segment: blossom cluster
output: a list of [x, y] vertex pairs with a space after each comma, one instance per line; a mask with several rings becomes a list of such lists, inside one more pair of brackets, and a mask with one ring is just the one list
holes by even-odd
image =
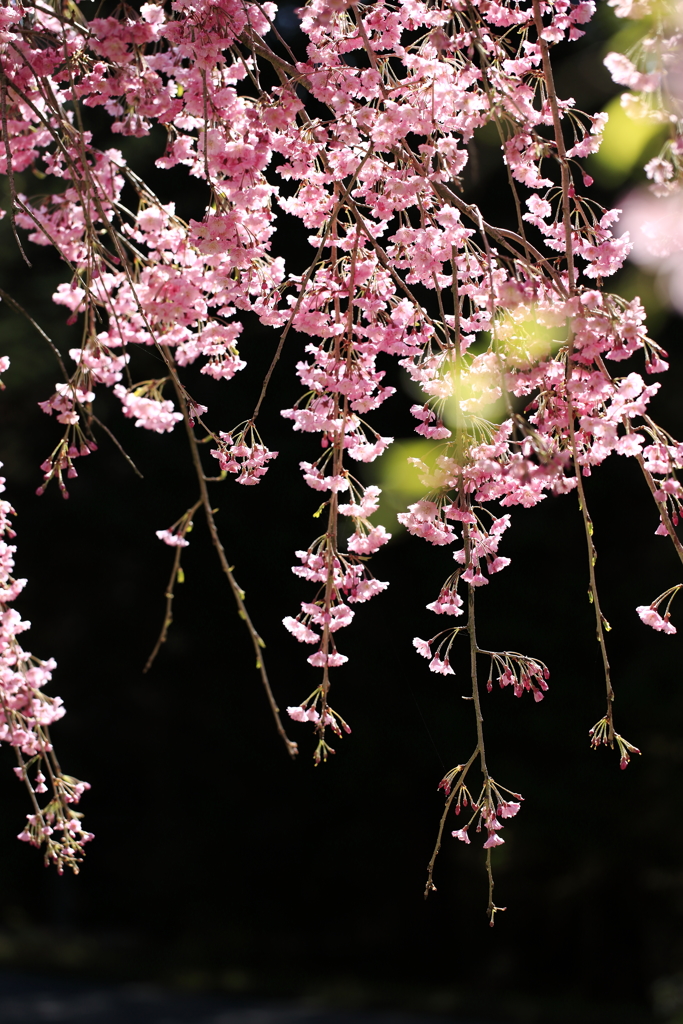
[[624, 199], [624, 217], [634, 244], [633, 258], [657, 274], [668, 292], [672, 304], [679, 312], [683, 311], [683, 243], [680, 230], [683, 171], [683, 109], [681, 89], [681, 74], [683, 67], [683, 39], [680, 4], [674, 0], [662, 0], [656, 3], [616, 0], [611, 4], [620, 18], [642, 19], [641, 25], [632, 25], [633, 42], [626, 53], [610, 52], [604, 61], [615, 83], [623, 88], [620, 103], [626, 115], [640, 124], [660, 148], [643, 166], [647, 183], [632, 190]]
[[[13, 606], [28, 581], [12, 576], [16, 546], [9, 543], [16, 535], [11, 523], [14, 510], [8, 501], [0, 499], [0, 741], [14, 748], [18, 764], [14, 772], [26, 785], [33, 808], [18, 838], [44, 850], [45, 863], [54, 863], [61, 874], [66, 866], [77, 873], [85, 844], [93, 838], [81, 825], [82, 814], [75, 808], [89, 784], [63, 774], [54, 756], [49, 727], [66, 713], [61, 698], [48, 696], [44, 690], [51, 680], [56, 663], [53, 659], [41, 659], [24, 649], [19, 636], [31, 626]], [[0, 478], [0, 493], [5, 491], [5, 478]], [[45, 793], [50, 794], [44, 805], [42, 798]]]
[[[445, 796], [449, 796], [454, 785], [455, 789], [453, 796], [458, 798], [453, 801], [455, 814], [460, 815], [462, 811], [472, 810], [467, 824], [451, 833], [453, 837], [467, 844], [471, 843], [469, 829], [476, 820], [475, 830], [478, 834], [485, 828], [486, 838], [482, 848], [490, 849], [505, 843], [499, 833], [504, 827], [499, 820], [514, 817], [519, 811], [523, 798], [520, 794], [510, 792], [489, 777], [479, 796], [475, 799], [465, 784], [466, 766], [460, 765], [446, 774], [437, 787], [444, 790]], [[505, 791], [513, 799], [508, 799], [502, 795], [501, 790]]]
[[645, 164], [645, 173], [651, 183], [650, 190], [655, 196], [666, 197], [679, 190], [683, 174], [683, 107], [681, 103], [680, 76], [683, 59], [683, 35], [680, 18], [680, 5], [674, 0], [665, 0], [655, 3], [635, 3], [616, 1], [611, 3], [618, 17], [636, 19], [645, 18], [642, 36], [633, 43], [627, 53], [609, 52], [603, 61], [614, 82], [626, 89], [621, 95], [620, 102], [627, 115], [634, 119], [646, 119], [662, 126], [664, 137], [660, 153]]
[[256, 485], [268, 470], [268, 463], [279, 454], [270, 450], [264, 445], [253, 424], [242, 425], [229, 433], [221, 431], [216, 441], [217, 447], [211, 450], [211, 455], [217, 459], [222, 472], [236, 474], [236, 482], [245, 485]]
[[[591, 586], [600, 637], [603, 623], [595, 590], [592, 531], [581, 483], [613, 453], [639, 461], [652, 487], [664, 530], [678, 521], [681, 447], [650, 420], [649, 405], [659, 386], [642, 377], [666, 371], [666, 353], [648, 336], [642, 303], [609, 294], [603, 282], [621, 268], [633, 245], [615, 210], [598, 205], [580, 161], [599, 150], [606, 119], [601, 111], [581, 111], [554, 90], [551, 47], [581, 38], [595, 10], [594, 0], [379, 0], [311, 0], [298, 11], [303, 42], [295, 53], [278, 34], [276, 5], [248, 0], [160, 0], [93, 18], [28, 2], [0, 8], [6, 112], [0, 171], [10, 175], [14, 225], [35, 244], [55, 247], [70, 274], [52, 296], [82, 328], [82, 344], [69, 352], [76, 367], [41, 406], [65, 431], [43, 466], [44, 484], [75, 476], [74, 459], [95, 449], [97, 391], [109, 387], [135, 426], [165, 435], [184, 419], [192, 440], [200, 430], [222, 472], [249, 486], [261, 482], [274, 456], [255, 424], [284, 342], [300, 339], [296, 371], [303, 394], [280, 413], [311, 446], [299, 466], [325, 527], [297, 557], [294, 573], [313, 588], [283, 624], [298, 641], [315, 648], [307, 660], [323, 677], [310, 698], [288, 709], [293, 721], [313, 724], [318, 763], [332, 751], [324, 736], [349, 730], [329, 704], [331, 673], [349, 660], [337, 647], [337, 635], [361, 605], [385, 590], [367, 563], [392, 537], [376, 520], [381, 490], [366, 477], [393, 439], [373, 427], [373, 415], [398, 390], [385, 382], [388, 362], [394, 359], [413, 392], [417, 436], [431, 443], [431, 455], [413, 459], [426, 493], [397, 518], [409, 533], [443, 549], [454, 543], [454, 568], [427, 609], [463, 622], [429, 641], [413, 641], [434, 674], [454, 676], [450, 653], [456, 636], [468, 635], [472, 664], [488, 655], [500, 685], [543, 698], [548, 672], [537, 658], [477, 648], [474, 626], [475, 591], [511, 562], [498, 551], [515, 505], [530, 509], [550, 495], [579, 494], [591, 559]], [[208, 421], [208, 408], [190, 396], [182, 374], [195, 364], [209, 388], [225, 388], [244, 369], [253, 319], [282, 333], [252, 417], [228, 431]], [[168, 138], [155, 166], [200, 180], [207, 198], [202, 217], [186, 219], [143, 180], [118, 147], [98, 148], [87, 116], [96, 107], [115, 136]], [[475, 133], [488, 125], [497, 132], [509, 182], [514, 230], [489, 223], [487, 210], [463, 199], [464, 175]], [[499, 818], [512, 816], [520, 805], [503, 800], [487, 772], [478, 712], [477, 749], [484, 777], [482, 796], [473, 803], [490, 848], [499, 844]], [[616, 81], [646, 97], [658, 96], [664, 72], [612, 53], [607, 62]], [[287, 264], [276, 228], [296, 222], [306, 230], [311, 258], [304, 272]], [[677, 122], [668, 156], [648, 167], [655, 186], [668, 191], [681, 147]], [[51, 185], [37, 198], [14, 192], [13, 174], [31, 167]], [[185, 547], [191, 513], [157, 536], [169, 546]], [[164, 364], [163, 378], [135, 380], [146, 351]], [[619, 15], [639, 13], [647, 4], [613, 0]], [[621, 742], [608, 715], [604, 743]], [[655, 606], [640, 618], [661, 630]], [[478, 677], [471, 666], [472, 698], [478, 710]]]

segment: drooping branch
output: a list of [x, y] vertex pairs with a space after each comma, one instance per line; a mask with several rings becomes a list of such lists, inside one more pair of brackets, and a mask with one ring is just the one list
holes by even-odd
[[[173, 382], [177, 399], [182, 411], [193, 464], [200, 492], [200, 501], [203, 508], [212, 543], [216, 551], [221, 568], [226, 577], [236, 603], [239, 616], [245, 624], [252, 644], [256, 660], [256, 665], [276, 727], [290, 757], [294, 758], [298, 752], [298, 745], [288, 737], [280, 717], [280, 712], [271, 688], [265, 665], [263, 651], [265, 643], [255, 628], [246, 607], [244, 592], [235, 580], [233, 568], [229, 563], [218, 532], [197, 442], [191, 422], [184, 392], [173, 377]], [[171, 355], [167, 351], [167, 357], [171, 362]]]

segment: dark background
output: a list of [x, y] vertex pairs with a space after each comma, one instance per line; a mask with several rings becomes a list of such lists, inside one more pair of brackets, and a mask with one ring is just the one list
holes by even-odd
[[[0, 780], [0, 966], [100, 981], [154, 981], [180, 989], [315, 1001], [334, 1008], [393, 1007], [494, 1021], [683, 1021], [683, 828], [680, 811], [683, 709], [679, 640], [642, 627], [633, 610], [680, 580], [680, 568], [667, 541], [653, 536], [658, 516], [634, 461], [613, 456], [586, 484], [599, 554], [598, 573], [617, 697], [616, 728], [644, 752], [622, 773], [616, 753], [590, 750], [587, 731], [604, 712], [604, 686], [587, 589], [587, 563], [576, 497], [549, 498], [534, 510], [515, 509], [501, 550], [513, 564], [477, 597], [481, 645], [519, 650], [549, 663], [551, 691], [541, 704], [495, 690], [483, 704], [489, 765], [497, 781], [524, 794], [525, 802], [494, 855], [497, 903], [509, 909], [487, 927], [484, 853], [446, 838], [436, 869], [437, 892], [423, 901], [426, 869], [443, 805], [435, 786], [446, 770], [469, 757], [474, 740], [464, 647], [455, 660], [456, 678], [433, 676], [409, 644], [413, 635], [430, 636], [436, 621], [425, 609], [449, 571], [450, 555], [401, 532], [373, 560], [373, 571], [392, 586], [368, 605], [357, 605], [355, 623], [339, 637], [350, 664], [334, 673], [333, 703], [354, 728], [327, 765], [314, 770], [312, 732], [288, 722], [302, 753], [292, 764], [276, 734], [253, 662], [253, 654], [199, 514], [183, 561], [187, 581], [177, 589], [172, 631], [150, 674], [140, 672], [159, 631], [173, 553], [153, 536], [193, 504], [197, 492], [182, 429], [164, 437], [136, 429], [102, 388], [95, 405], [145, 476], [139, 480], [103, 433], [99, 452], [81, 463], [67, 503], [54, 486], [39, 500], [40, 464], [58, 442], [58, 425], [36, 409], [61, 378], [47, 345], [8, 307], [0, 308], [4, 351], [13, 357], [0, 404], [0, 435], [9, 499], [19, 512], [17, 574], [30, 579], [19, 610], [33, 622], [28, 649], [59, 662], [51, 691], [64, 697], [69, 712], [53, 731], [63, 770], [93, 783], [81, 806], [95, 836], [80, 877], [58, 877], [33, 850], [15, 841], [27, 809], [7, 750]], [[282, 453], [257, 489], [226, 482], [213, 490], [222, 538], [254, 621], [267, 643], [267, 664], [280, 706], [299, 703], [315, 687], [318, 675], [280, 621], [312, 593], [288, 568], [322, 527], [312, 516], [320, 501], [299, 477], [298, 460], [316, 458], [316, 437], [295, 435], [277, 413], [300, 395], [293, 371], [305, 341], [292, 336], [277, 370], [261, 427], [265, 442]], [[79, 344], [79, 327], [65, 327], [66, 312], [48, 301], [64, 274], [53, 254], [30, 245], [31, 273], [21, 264], [5, 218], [0, 245], [2, 283], [66, 350]], [[189, 372], [189, 391], [209, 406], [213, 426], [225, 430], [249, 414], [277, 342], [277, 336], [249, 320], [241, 348], [250, 366], [228, 385]], [[592, 114], [614, 91], [599, 63], [615, 24], [603, 10], [596, 26], [558, 69], [559, 90]], [[651, 283], [629, 269], [620, 284], [649, 294], [658, 339], [670, 350], [671, 368], [652, 414], [675, 435], [682, 435], [680, 324], [667, 314]], [[496, 145], [476, 143], [476, 175], [466, 185], [495, 220], [499, 193]], [[381, 432], [410, 437], [405, 386], [387, 359], [388, 378], [402, 390], [372, 421]], [[122, 140], [127, 157], [148, 172], [164, 140]], [[154, 183], [191, 212], [202, 191], [188, 192], [184, 177], [165, 174]], [[139, 362], [136, 380], [163, 372], [152, 352]], [[283, 245], [302, 262], [309, 252], [294, 248], [291, 218]], [[28, 173], [18, 187], [36, 191]]]

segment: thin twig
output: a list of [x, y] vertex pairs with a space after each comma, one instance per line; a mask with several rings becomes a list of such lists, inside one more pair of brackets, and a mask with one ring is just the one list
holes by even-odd
[[[173, 621], [172, 608], [175, 587], [178, 577], [182, 552], [182, 547], [179, 543], [176, 549], [168, 585], [165, 592], [166, 606], [163, 624], [157, 641], [143, 669], [143, 674], [147, 673], [152, 666], [161, 647], [166, 641], [169, 629]], [[178, 535], [182, 540], [191, 526], [194, 513], [201, 507], [202, 503], [201, 497], [185, 514], [183, 518], [185, 525]]]
[[372, 152], [372, 144], [356, 168], [348, 185], [338, 183], [338, 189], [342, 193], [328, 219], [314, 259], [307, 270], [302, 279], [298, 297], [293, 309], [281, 335], [276, 351], [264, 379], [259, 397], [251, 419], [253, 423], [258, 415], [276, 365], [279, 360], [287, 336], [291, 328], [294, 319], [301, 305], [307, 287], [320, 259], [331, 228], [345, 202], [350, 199], [350, 191], [353, 187], [362, 168]]
[[18, 302], [0, 287], [0, 298], [11, 308], [24, 317], [49, 345], [58, 363], [61, 372], [67, 381], [69, 376], [60, 352], [52, 340], [40, 326]]
[[20, 252], [27, 266], [31, 268], [32, 264], [26, 255], [17, 231], [15, 213], [17, 202], [17, 197], [7, 123], [7, 113], [6, 109], [7, 95], [7, 78], [0, 70], [0, 106], [2, 126], [2, 131], [6, 160], [6, 169], [10, 190], [10, 221], [14, 237]]
[[143, 473], [137, 467], [132, 459], [125, 450], [110, 429], [96, 416], [92, 412], [88, 412], [88, 418], [95, 423], [106, 433], [139, 478], [144, 479]]
[[[476, 638], [475, 607], [475, 589], [471, 581], [468, 585], [468, 630], [470, 653], [470, 670], [472, 689], [472, 697], [475, 714], [477, 737], [477, 750], [480, 760], [480, 766], [484, 782], [484, 790], [490, 807], [491, 795], [491, 782], [486, 761], [483, 728], [483, 720], [478, 683], [477, 662], [477, 656], [478, 650]], [[488, 883], [488, 901], [487, 912], [490, 926], [494, 926], [495, 914], [498, 909], [493, 902], [494, 883], [491, 860], [491, 849], [488, 848], [486, 858], [486, 867]], [[471, 566], [471, 549], [470, 526], [466, 521], [463, 525], [463, 536], [466, 564]]]
[[[183, 416], [201, 496], [201, 501], [205, 514], [212, 542], [216, 550], [221, 567], [227, 578], [238, 608], [238, 613], [245, 623], [250, 636], [256, 657], [256, 667], [259, 673], [276, 726], [290, 756], [294, 758], [298, 752], [297, 744], [288, 737], [281, 720], [279, 710], [271, 688], [265, 666], [262, 650], [266, 645], [255, 629], [244, 602], [244, 594], [234, 578], [233, 570], [228, 561], [216, 527], [196, 438], [192, 429], [185, 394], [175, 374], [172, 374], [172, 381]], [[165, 356], [170, 366], [173, 361], [170, 352], [166, 349]]]
[[427, 899], [431, 891], [437, 891], [433, 881], [433, 873], [437, 857], [440, 851], [446, 820], [454, 798], [463, 787], [467, 773], [474, 762], [479, 752], [478, 745], [468, 761], [462, 769], [459, 779], [446, 801], [445, 807], [441, 818], [434, 849], [428, 865], [428, 872], [424, 898]]
[[605, 618], [601, 610], [596, 580], [595, 567], [597, 552], [593, 538], [593, 524], [588, 511], [576, 444], [574, 421], [575, 415], [569, 387], [571, 376], [567, 382], [567, 409], [571, 450], [581, 514], [583, 521], [587, 547], [589, 574], [589, 594], [594, 607], [596, 622], [596, 633], [601, 652], [606, 686], [607, 706], [606, 716], [608, 723], [608, 741], [613, 748], [614, 738], [613, 712], [614, 692], [611, 681], [611, 673], [604, 632]]
[[554, 80], [547, 41], [543, 38], [544, 28], [539, 0], [532, 0], [534, 17], [537, 34], [537, 40], [541, 53], [545, 86], [552, 114], [557, 155], [561, 172], [562, 205], [569, 290], [573, 293], [575, 286], [575, 272], [572, 242], [570, 203], [570, 188], [571, 182]]

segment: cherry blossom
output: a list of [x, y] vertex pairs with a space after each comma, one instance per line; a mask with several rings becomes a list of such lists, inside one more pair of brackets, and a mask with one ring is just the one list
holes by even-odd
[[[641, 621], [655, 630], [670, 634], [676, 634], [676, 628], [670, 621], [670, 609], [672, 602], [683, 585], [679, 584], [670, 588], [653, 601], [650, 606], [644, 605], [635, 608]], [[658, 610], [659, 606], [666, 601], [666, 608], [663, 616]]]
[[140, 427], [160, 433], [169, 432], [173, 429], [176, 423], [182, 420], [182, 414], [173, 410], [173, 402], [168, 400], [162, 401], [148, 397], [139, 393], [129, 393], [122, 385], [116, 384], [113, 390], [122, 403], [125, 417], [134, 418], [136, 427]]
[[180, 535], [167, 530], [156, 530], [156, 536], [166, 544], [173, 547], [184, 547], [189, 545], [189, 541]]
[[671, 634], [675, 634], [677, 630], [668, 620], [668, 615], [664, 618], [652, 606], [638, 606], [636, 610], [641, 620], [647, 625], [656, 630]]
[[[282, 625], [298, 642], [316, 647], [305, 659], [319, 681], [309, 697], [287, 709], [291, 721], [314, 729], [316, 765], [335, 752], [326, 737], [351, 732], [328, 700], [342, 690], [347, 655], [337, 648], [338, 633], [388, 587], [370, 571], [393, 532], [376, 519], [382, 496], [372, 471], [395, 440], [380, 430], [383, 403], [402, 399], [385, 374], [393, 360], [412, 388], [408, 405], [424, 455], [410, 460], [423, 492], [396, 517], [410, 543], [429, 542], [449, 565], [430, 611], [451, 625], [429, 640], [412, 640], [440, 686], [461, 688], [466, 674], [453, 668], [463, 652], [476, 728], [475, 752], [443, 788], [458, 813], [470, 806], [487, 851], [490, 921], [494, 920], [490, 850], [502, 843], [500, 820], [516, 815], [521, 797], [494, 784], [485, 759], [478, 664], [490, 666], [487, 684], [544, 699], [550, 671], [537, 657], [479, 648], [474, 619], [481, 589], [512, 563], [501, 547], [505, 532], [539, 502], [576, 491], [588, 550], [589, 586], [605, 673], [607, 715], [591, 734], [593, 745], [618, 746], [622, 768], [635, 750], [614, 730], [612, 681], [595, 573], [596, 547], [582, 481], [615, 453], [638, 464], [655, 502], [661, 532], [675, 543], [682, 498], [683, 447], [651, 419], [649, 408], [659, 386], [640, 375], [665, 372], [667, 353], [648, 335], [643, 304], [611, 293], [604, 284], [646, 240], [682, 296], [683, 260], [675, 226], [683, 152], [675, 74], [681, 43], [670, 4], [657, 13], [659, 27], [627, 54], [611, 53], [604, 60], [630, 111], [668, 119], [672, 135], [645, 168], [653, 202], [671, 203], [658, 216], [599, 206], [581, 162], [599, 150], [607, 118], [556, 93], [551, 51], [581, 37], [596, 8], [592, 0], [429, 4], [414, 0], [369, 4], [311, 0], [297, 12], [303, 43], [295, 55], [273, 30], [277, 7], [248, 0], [163, 0], [93, 18], [32, 3], [0, 9], [4, 95], [1, 173], [8, 175], [12, 225], [19, 243], [55, 248], [62, 270], [52, 300], [77, 333], [52, 395], [39, 404], [58, 432], [37, 493], [56, 481], [64, 498], [78, 459], [97, 450], [99, 395], [112, 391], [120, 415], [161, 436], [183, 422], [201, 498], [158, 539], [175, 549], [175, 576], [194, 514], [202, 505], [216, 551], [251, 637], [278, 728], [293, 754], [264, 672], [261, 647], [212, 518], [209, 484], [261, 486], [275, 458], [260, 417], [286, 344], [295, 366], [298, 392], [280, 412], [303, 446], [296, 458], [315, 527], [295, 553], [298, 594]], [[510, 227], [498, 227], [466, 196], [463, 176], [475, 131], [489, 127], [500, 136], [500, 159], [510, 182]], [[137, 173], [135, 139], [167, 137], [155, 169], [201, 182], [206, 208], [187, 220]], [[60, 864], [76, 857], [84, 840], [67, 815], [47, 821], [35, 807], [20, 838], [62, 849]], [[249, 390], [245, 372], [257, 323], [278, 333], [269, 368], [246, 414], [229, 411]], [[5, 723], [0, 738], [45, 760], [35, 729], [64, 712], [56, 699], [33, 697], [31, 731]], [[669, 634], [672, 590], [637, 612], [644, 623]], [[310, 247], [298, 268], [287, 250], [288, 225], [303, 224]], [[47, 185], [33, 199], [16, 192], [13, 175], [31, 168]], [[649, 3], [609, 0], [619, 17], [642, 18]], [[127, 146], [98, 147], [103, 120]], [[34, 672], [36, 693], [53, 670], [38, 662], [18, 675]], [[464, 782], [478, 761], [482, 790], [475, 800]], [[5, 627], [13, 642], [25, 625], [9, 607]], [[10, 572], [13, 549], [4, 547], [0, 562]], [[7, 575], [8, 602], [22, 588]], [[161, 376], [143, 377], [152, 358]], [[452, 834], [469, 844], [467, 825]], [[208, 390], [193, 398], [189, 380]], [[31, 792], [42, 793], [49, 771]]]
[[[33, 808], [18, 839], [43, 849], [45, 864], [54, 863], [60, 875], [66, 866], [77, 873], [84, 853], [83, 846], [94, 837], [81, 826], [81, 813], [74, 810], [89, 785], [62, 773], [54, 755], [48, 727], [63, 717], [66, 712], [61, 698], [48, 696], [44, 691], [51, 681], [56, 665], [55, 659], [41, 659], [25, 649], [18, 637], [31, 626], [12, 605], [28, 582], [12, 576], [16, 545], [6, 543], [16, 536], [10, 520], [16, 514], [9, 502], [3, 499], [0, 503], [0, 636], [0, 739], [14, 748], [18, 764], [15, 774], [25, 784]], [[50, 792], [49, 800], [42, 807], [39, 798]], [[5, 491], [5, 478], [0, 476], [0, 493]], [[2, 371], [10, 365], [5, 356]]]

